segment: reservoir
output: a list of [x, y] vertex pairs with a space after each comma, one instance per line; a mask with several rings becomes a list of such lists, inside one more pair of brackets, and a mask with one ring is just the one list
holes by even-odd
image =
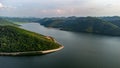
[[120, 68], [120, 37], [105, 36], [89, 34], [81, 33], [72, 32], [66, 31], [62, 31], [57, 29], [49, 28], [44, 27], [37, 23], [27, 23], [25, 24], [20, 24], [22, 25], [21, 28], [28, 30], [45, 35], [54, 37], [57, 41], [63, 45], [64, 45], [64, 48], [61, 50], [50, 54], [39, 56], [14, 56], [16, 57], [10, 56], [0, 56], [0, 68]]

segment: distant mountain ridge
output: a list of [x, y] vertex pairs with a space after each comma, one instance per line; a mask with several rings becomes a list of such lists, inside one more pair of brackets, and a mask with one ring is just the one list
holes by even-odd
[[105, 18], [93, 17], [69, 17], [67, 18], [45, 18], [38, 21], [38, 23], [39, 21], [41, 25], [48, 27], [58, 28], [62, 30], [72, 31], [77, 32], [81, 32], [92, 33], [99, 34], [108, 35], [112, 35], [119, 36], [120, 34], [120, 27], [119, 23], [117, 26], [117, 23], [110, 21], [111, 19], [106, 20]]
[[118, 16], [114, 16], [112, 17], [98, 17], [101, 19], [105, 21], [111, 22], [112, 23], [120, 27], [120, 17]]
[[68, 31], [79, 32], [83, 32], [87, 33], [98, 34], [109, 35], [120, 36], [120, 17], [118, 16], [108, 17], [110, 16], [102, 17], [89, 17], [91, 16], [87, 17], [77, 17], [74, 16], [70, 17], [60, 17], [44, 18], [15, 18], [3, 17], [6, 19], [11, 21], [24, 22], [37, 22], [46, 27], [58, 28], [59, 29]]
[[13, 26], [17, 26], [17, 24], [15, 24], [2, 18], [0, 18], [0, 26], [10, 25]]

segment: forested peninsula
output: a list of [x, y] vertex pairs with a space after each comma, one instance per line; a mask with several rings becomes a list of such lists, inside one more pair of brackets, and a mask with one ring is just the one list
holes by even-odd
[[56, 41], [55, 39], [49, 36], [45, 36], [40, 34], [37, 34], [37, 33], [22, 29], [18, 27], [19, 26], [15, 24], [4, 19], [0, 18], [0, 55], [36, 55], [45, 54], [57, 51], [63, 48], [64, 47], [57, 42]]

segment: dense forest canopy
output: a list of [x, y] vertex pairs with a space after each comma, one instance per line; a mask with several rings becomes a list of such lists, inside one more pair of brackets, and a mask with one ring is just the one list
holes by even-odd
[[46, 36], [32, 32], [19, 28], [17, 27], [19, 26], [13, 26], [16, 24], [13, 24], [13, 23], [3, 19], [0, 19], [0, 52], [18, 52], [33, 51], [42, 51], [46, 50], [55, 49], [60, 47], [60, 45], [55, 42], [52, 37], [48, 39]]

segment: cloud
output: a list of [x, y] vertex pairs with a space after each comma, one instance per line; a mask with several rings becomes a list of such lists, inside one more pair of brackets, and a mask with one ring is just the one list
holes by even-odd
[[0, 4], [0, 8], [4, 8], [3, 4], [1, 2]]
[[4, 4], [0, 3], [0, 9], [15, 9], [16, 7], [3, 5]]
[[120, 7], [120, 0], [49, 0], [51, 1], [47, 0], [23, 0], [25, 1], [21, 0], [2, 0], [2, 2], [0, 2], [0, 15], [3, 14], [1, 15], [16, 16], [31, 16], [40, 17], [47, 16], [45, 17], [50, 16], [75, 16], [73, 15], [78, 16], [94, 16], [115, 15], [120, 15], [120, 8], [117, 7]]

